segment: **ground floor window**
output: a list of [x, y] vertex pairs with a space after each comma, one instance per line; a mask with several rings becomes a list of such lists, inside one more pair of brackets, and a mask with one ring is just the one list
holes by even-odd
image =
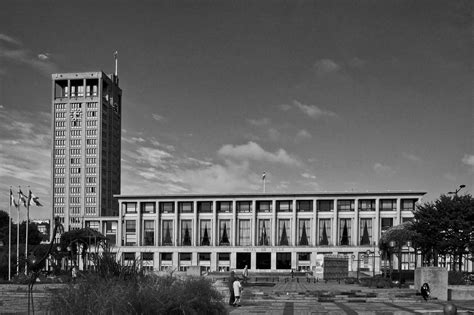
[[259, 269], [271, 269], [271, 253], [256, 253], [256, 268]]
[[249, 269], [251, 265], [251, 255], [250, 253], [238, 252], [237, 254], [236, 252], [237, 259], [236, 264], [236, 268], [239, 269], [244, 269], [246, 265]]
[[285, 253], [276, 253], [276, 268], [279, 269], [291, 269], [291, 253], [287, 253], [283, 252]]

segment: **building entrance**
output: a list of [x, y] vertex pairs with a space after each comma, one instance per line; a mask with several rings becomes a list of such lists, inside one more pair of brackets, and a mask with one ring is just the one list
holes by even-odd
[[249, 253], [238, 253], [240, 252], [236, 253], [237, 259], [236, 264], [236, 268], [239, 269], [244, 269], [246, 265], [250, 270], [251, 262], [251, 254]]
[[271, 269], [271, 253], [256, 253], [256, 268], [259, 269]]
[[277, 269], [291, 269], [291, 253], [277, 253], [277, 260], [276, 265]]

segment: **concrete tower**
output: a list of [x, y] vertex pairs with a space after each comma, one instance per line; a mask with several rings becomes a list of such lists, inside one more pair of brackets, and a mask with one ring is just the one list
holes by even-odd
[[103, 216], [118, 216], [118, 202], [112, 196], [120, 193], [121, 155], [121, 109], [122, 91], [119, 87], [119, 82], [117, 74], [107, 75], [102, 72], [89, 72], [85, 73], [65, 73], [52, 75], [52, 130], [53, 134], [52, 153], [52, 218], [59, 216], [66, 230], [76, 229], [84, 226], [85, 219]]

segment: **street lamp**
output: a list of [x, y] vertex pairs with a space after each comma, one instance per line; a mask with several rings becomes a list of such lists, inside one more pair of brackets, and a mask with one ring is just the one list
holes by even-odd
[[463, 184], [459, 186], [460, 187], [454, 190], [456, 191], [452, 191], [448, 192], [448, 194], [453, 195], [457, 195], [459, 191], [466, 187], [467, 186]]

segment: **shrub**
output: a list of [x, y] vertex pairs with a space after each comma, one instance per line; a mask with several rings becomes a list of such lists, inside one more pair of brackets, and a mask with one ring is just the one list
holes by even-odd
[[202, 278], [189, 278], [181, 279], [171, 276], [160, 277], [155, 275], [142, 275], [135, 278], [126, 280], [118, 277], [110, 278], [105, 278], [89, 274], [85, 280], [75, 285], [71, 285], [52, 297], [51, 309], [58, 313], [77, 314], [221, 314], [226, 312], [224, 306], [221, 302], [222, 296], [218, 293], [209, 280]]

